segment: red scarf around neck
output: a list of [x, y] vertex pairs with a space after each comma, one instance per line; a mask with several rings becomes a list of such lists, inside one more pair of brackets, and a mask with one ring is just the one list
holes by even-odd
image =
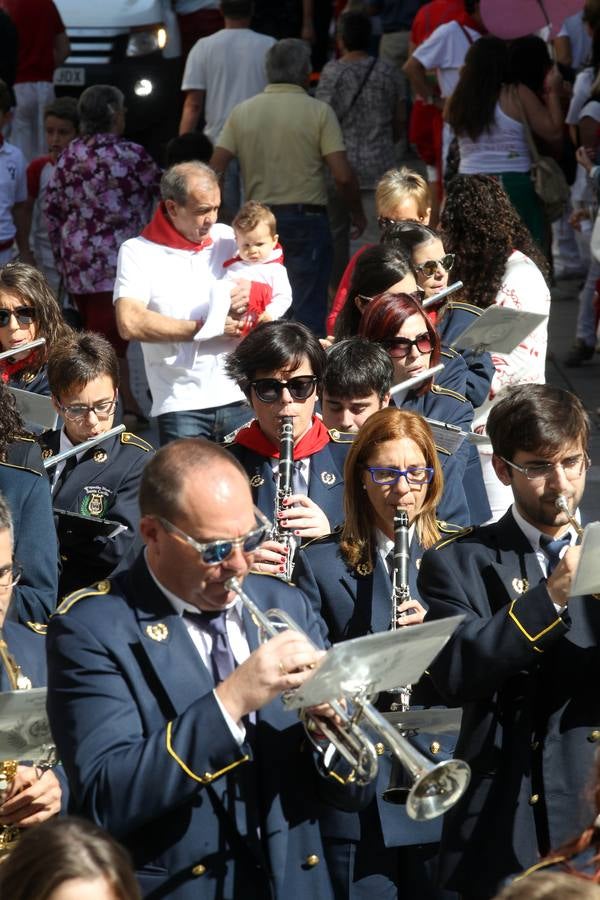
[[[25, 358], [14, 362], [10, 362], [10, 358], [8, 357], [0, 361], [0, 379], [4, 382], [9, 382], [12, 377], [22, 371], [28, 368], [33, 368], [35, 359], [38, 354], [37, 350], [33, 349]], [[17, 348], [14, 354], [18, 353]]]
[[155, 243], [173, 248], [198, 252], [212, 245], [212, 239], [208, 236], [198, 243], [190, 241], [175, 228], [169, 218], [162, 201], [157, 208], [151, 221], [141, 232], [141, 236]]
[[[241, 429], [236, 435], [235, 442], [256, 452], [265, 457], [278, 459], [280, 455], [279, 447], [273, 444], [261, 429], [258, 420], [253, 420], [249, 426]], [[321, 420], [313, 416], [312, 428], [294, 445], [293, 456], [294, 461], [311, 456], [328, 444], [330, 440], [329, 432]]]

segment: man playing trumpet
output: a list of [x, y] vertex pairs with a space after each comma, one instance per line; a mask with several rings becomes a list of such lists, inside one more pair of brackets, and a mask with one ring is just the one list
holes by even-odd
[[579, 557], [577, 512], [590, 462], [587, 452], [590, 421], [577, 397], [551, 385], [532, 384], [511, 387], [491, 410], [487, 425], [496, 476], [513, 490], [514, 504], [498, 523], [465, 530], [455, 538], [445, 538], [423, 556], [418, 583], [430, 619], [460, 614], [466, 617], [430, 668], [432, 679], [449, 705], [463, 705], [462, 727], [455, 753], [472, 765], [472, 781], [463, 798], [446, 816], [442, 841], [442, 877], [467, 900], [490, 898], [508, 875], [525, 868], [581, 830], [593, 818], [585, 790], [591, 772], [600, 721], [600, 704], [597, 688], [600, 671], [600, 603], [597, 598], [569, 596]]
[[[129, 572], [66, 597], [49, 626], [49, 715], [56, 742], [74, 791], [74, 811], [93, 819], [117, 837], [131, 852], [143, 893], [180, 900], [224, 897], [247, 900], [303, 896], [329, 900], [334, 896], [323, 855], [319, 823], [323, 801], [350, 805], [363, 802], [363, 793], [317, 772], [299, 719], [282, 705], [281, 693], [303, 684], [322, 657], [319, 621], [301, 592], [275, 579], [248, 575], [256, 551], [268, 531], [269, 522], [254, 508], [247, 476], [227, 451], [202, 439], [184, 439], [165, 445], [146, 466], [140, 488], [141, 534], [146, 546]], [[234, 578], [262, 612], [277, 606], [293, 617], [301, 630], [287, 630], [260, 645], [256, 624], [228, 582]]]

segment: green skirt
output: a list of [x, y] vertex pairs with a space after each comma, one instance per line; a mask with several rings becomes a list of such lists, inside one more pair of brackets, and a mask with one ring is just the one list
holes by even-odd
[[547, 242], [547, 226], [541, 204], [535, 192], [530, 173], [506, 172], [508, 173], [494, 173], [494, 177], [498, 178], [516, 210], [540, 248], [544, 249]]

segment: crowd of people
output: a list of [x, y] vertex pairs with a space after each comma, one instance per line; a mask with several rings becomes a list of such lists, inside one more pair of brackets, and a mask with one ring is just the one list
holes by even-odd
[[[0, 85], [0, 126], [15, 125], [0, 146], [0, 691], [46, 689], [53, 758], [33, 759], [14, 742], [0, 765], [0, 898], [23, 900], [279, 899], [303, 895], [323, 900], [473, 900], [600, 895], [600, 710], [594, 685], [600, 673], [599, 596], [574, 594], [584, 526], [580, 509], [590, 462], [590, 417], [577, 395], [545, 382], [551, 285], [571, 269], [583, 278], [576, 336], [566, 363], [581, 366], [595, 353], [598, 265], [589, 247], [596, 189], [598, 0], [566, 20], [550, 51], [546, 33], [505, 40], [488, 33], [477, 0], [381, 0], [339, 8], [335, 39], [315, 90], [310, 89], [317, 1], [296, 4], [297, 38], [255, 32], [251, 0], [176, 3], [187, 48], [180, 134], [169, 142], [166, 167], [127, 137], [125, 97], [114, 85], [91, 85], [77, 99], [51, 97], [50, 85]], [[415, 683], [374, 694], [362, 657], [372, 639], [395, 639], [394, 666], [446, 626], [450, 635]], [[330, 681], [327, 700], [292, 708], [337, 646], [353, 640], [354, 677]], [[575, 185], [551, 211], [535, 181], [535, 141]], [[19, 115], [34, 98], [41, 108], [48, 153], [20, 149]], [[380, 719], [383, 713], [432, 777], [409, 766]], [[48, 18], [55, 63], [69, 51], [58, 20]], [[129, 365], [138, 345], [143, 359], [142, 393]], [[140, 434], [150, 418], [158, 433], [158, 450]], [[402, 165], [408, 145], [419, 151], [413, 166]], [[566, 82], [577, 75], [568, 113]]]

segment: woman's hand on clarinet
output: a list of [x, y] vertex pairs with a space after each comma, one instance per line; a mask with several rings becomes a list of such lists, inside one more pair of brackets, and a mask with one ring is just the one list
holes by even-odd
[[330, 523], [322, 509], [307, 496], [302, 494], [294, 494], [283, 501], [285, 509], [279, 516], [279, 524], [299, 539], [320, 537], [331, 533]]
[[289, 547], [274, 540], [266, 541], [255, 551], [251, 571], [258, 574], [268, 574], [280, 577], [285, 574], [289, 552]]
[[422, 624], [426, 615], [426, 610], [418, 600], [412, 598], [398, 605], [396, 623], [397, 627], [403, 627], [409, 625]]

